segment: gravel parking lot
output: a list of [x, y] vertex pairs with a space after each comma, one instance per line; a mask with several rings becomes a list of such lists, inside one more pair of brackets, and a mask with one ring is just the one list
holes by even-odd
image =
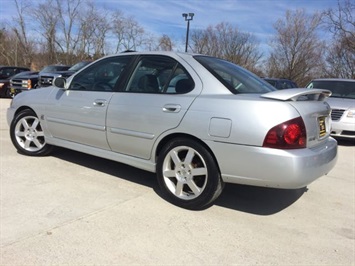
[[348, 142], [339, 142], [339, 155], [336, 167], [326, 176], [320, 178], [306, 188], [297, 190], [281, 190], [235, 185], [228, 185], [214, 206], [202, 211], [188, 211], [169, 204], [160, 197], [155, 175], [122, 164], [64, 149], [57, 149], [52, 156], [36, 158], [24, 156], [17, 153], [10, 140], [6, 118], [6, 110], [10, 103], [10, 99], [0, 99], [0, 163], [1, 185], [0, 239], [1, 251], [0, 265], [47, 265], [51, 264], [82, 265], [261, 265], [355, 265], [355, 146]]

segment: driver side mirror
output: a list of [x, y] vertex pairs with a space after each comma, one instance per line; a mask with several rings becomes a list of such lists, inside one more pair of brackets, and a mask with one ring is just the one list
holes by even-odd
[[59, 77], [55, 78], [53, 82], [54, 86], [56, 86], [56, 87], [64, 89], [65, 88], [66, 80], [64, 77]]

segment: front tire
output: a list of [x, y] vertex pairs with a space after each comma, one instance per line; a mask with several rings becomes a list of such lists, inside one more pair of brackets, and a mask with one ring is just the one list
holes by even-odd
[[11, 98], [12, 96], [11, 97], [11, 92], [9, 87], [8, 86], [5, 90], [5, 97], [7, 98]]
[[183, 208], [196, 210], [205, 208], [213, 202], [219, 196], [223, 189], [223, 183], [215, 160], [209, 151], [201, 144], [193, 140], [185, 138], [181, 138], [173, 140], [164, 146], [158, 158], [157, 167], [157, 172], [158, 182], [164, 197], [172, 203]]
[[34, 112], [28, 109], [26, 109], [17, 114], [13, 120], [10, 126], [10, 134], [11, 140], [13, 144], [20, 153], [31, 156], [44, 156], [50, 153], [52, 149], [52, 146], [47, 144], [45, 140], [44, 133], [40, 121]]

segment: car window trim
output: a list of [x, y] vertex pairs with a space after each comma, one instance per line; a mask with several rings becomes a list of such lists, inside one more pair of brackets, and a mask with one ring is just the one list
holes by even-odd
[[118, 58], [127, 57], [131, 57], [131, 59], [124, 70], [121, 74], [114, 87], [112, 91], [113, 92], [120, 92], [123, 90], [125, 90], [125, 88], [127, 85], [128, 81], [134, 70], [136, 65], [137, 65], [137, 58], [140, 56], [134, 55], [119, 55], [115, 57]]

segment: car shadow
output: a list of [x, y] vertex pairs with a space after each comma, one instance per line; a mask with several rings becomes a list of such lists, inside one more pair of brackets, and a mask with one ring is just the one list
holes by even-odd
[[294, 203], [308, 190], [306, 187], [298, 189], [280, 189], [261, 187], [232, 184], [226, 184], [221, 196], [216, 200], [214, 204], [223, 207], [252, 214], [265, 216], [277, 213], [285, 209]]
[[158, 185], [156, 181], [155, 174], [150, 172], [135, 168], [125, 164], [120, 163], [110, 160], [94, 156], [68, 149], [56, 147], [51, 156], [55, 157], [62, 160], [82, 166], [88, 168], [122, 179], [145, 186], [150, 187], [155, 190], [158, 189]]
[[338, 143], [338, 145], [343, 146], [355, 146], [355, 140], [353, 139], [338, 139], [340, 138], [336, 139]]
[[[271, 215], [279, 212], [288, 207], [298, 200], [308, 188], [303, 188], [294, 190], [278, 189], [232, 184], [226, 184], [222, 193], [218, 199], [212, 204], [222, 207], [257, 215]], [[88, 168], [105, 173], [118, 178], [141, 185], [152, 188], [156, 194], [163, 198], [154, 173], [142, 170], [123, 164], [113, 161], [97, 157], [71, 150], [62, 148], [56, 148], [52, 155], [53, 157]]]

